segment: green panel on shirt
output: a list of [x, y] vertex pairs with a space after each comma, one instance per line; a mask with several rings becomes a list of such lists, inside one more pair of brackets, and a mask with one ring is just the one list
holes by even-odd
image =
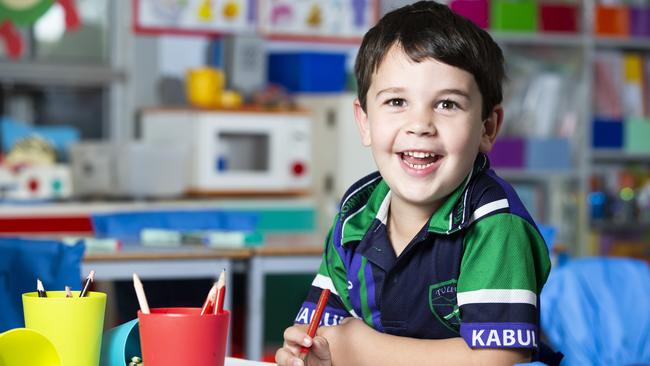
[[470, 226], [464, 240], [465, 249], [461, 263], [460, 276], [458, 282], [458, 293], [463, 292], [484, 289], [520, 289], [529, 290], [537, 294], [545, 282], [550, 270], [550, 263], [545, 242], [533, 226], [522, 218], [508, 213], [502, 213], [483, 218]]
[[362, 256], [361, 267], [358, 274], [359, 281], [361, 285], [360, 294], [362, 316], [364, 320], [368, 325], [372, 326], [373, 322], [372, 321], [372, 313], [369, 307], [368, 302], [367, 286], [364, 274], [364, 270], [367, 264], [367, 258], [363, 257]]
[[337, 244], [333, 242], [332, 230], [327, 236], [326, 246], [319, 270], [319, 274], [330, 278], [336, 290], [346, 309], [350, 311], [352, 308], [349, 298], [347, 286], [348, 286], [347, 273], [345, 266], [338, 252], [335, 247]]
[[353, 241], [361, 240], [374, 220], [384, 198], [390, 190], [386, 182], [378, 179], [377, 183], [371, 184], [362, 189], [349, 199], [341, 210], [341, 216], [348, 211], [347, 207], [357, 207], [359, 199], [362, 202], [367, 201], [366, 205], [362, 209], [348, 217], [343, 224], [342, 237], [343, 235], [343, 244]]

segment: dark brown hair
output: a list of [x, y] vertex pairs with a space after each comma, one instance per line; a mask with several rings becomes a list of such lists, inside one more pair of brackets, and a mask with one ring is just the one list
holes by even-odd
[[415, 62], [420, 62], [426, 59], [435, 59], [446, 64], [463, 69], [473, 75], [483, 98], [482, 115], [485, 119], [495, 106], [501, 103], [503, 98], [502, 83], [505, 76], [503, 55], [501, 50], [488, 33], [467, 19], [451, 11], [447, 6], [431, 1], [420, 1], [388, 13], [372, 28], [365, 34], [356, 59], [355, 68], [358, 90], [358, 97], [362, 108], [366, 111], [366, 96], [374, 74], [392, 45], [399, 45], [408, 57]]

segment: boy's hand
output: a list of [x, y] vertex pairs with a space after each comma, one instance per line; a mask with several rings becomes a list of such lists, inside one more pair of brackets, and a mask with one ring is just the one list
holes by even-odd
[[[275, 361], [280, 366], [331, 366], [331, 356], [328, 341], [324, 338], [318, 335], [312, 339], [307, 335], [307, 326], [303, 325], [295, 325], [286, 329], [284, 333], [284, 345], [276, 353]], [[302, 346], [309, 347], [309, 350], [303, 362], [300, 358], [300, 350]]]
[[362, 320], [351, 317], [346, 317], [342, 322], [335, 326], [327, 326], [318, 328], [317, 334], [327, 340], [330, 353], [331, 362], [335, 364], [346, 364], [353, 365], [358, 364], [356, 351], [360, 342], [352, 342], [349, 340], [362, 340], [361, 343], [371, 340], [372, 334], [377, 332], [365, 324]]

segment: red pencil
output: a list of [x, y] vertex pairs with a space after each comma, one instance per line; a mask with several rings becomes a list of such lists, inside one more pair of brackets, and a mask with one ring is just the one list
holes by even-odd
[[216, 284], [216, 303], [213, 310], [213, 314], [223, 313], [223, 309], [226, 289], [225, 284], [225, 269], [222, 271]]
[[[307, 332], [310, 338], [312, 338], [315, 336], [317, 329], [322, 317], [323, 312], [325, 308], [330, 291], [329, 289], [323, 289], [319, 298], [315, 311], [308, 328]], [[300, 352], [303, 357], [304, 357], [310, 348], [302, 346]]]
[[211, 288], [202, 307], [200, 315], [203, 315], [212, 313], [215, 304], [216, 294], [216, 282]]

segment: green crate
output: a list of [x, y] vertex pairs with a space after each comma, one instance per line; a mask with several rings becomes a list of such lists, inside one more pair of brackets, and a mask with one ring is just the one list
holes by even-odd
[[646, 118], [630, 118], [625, 120], [624, 127], [624, 151], [631, 153], [650, 153], [650, 130], [650, 119]]
[[309, 291], [315, 274], [310, 273], [307, 274], [267, 275], [264, 280], [265, 292], [266, 294], [264, 304], [264, 346], [265, 352], [272, 351], [282, 346], [284, 329], [292, 325]]
[[271, 208], [266, 207], [239, 209], [232, 209], [233, 212], [254, 214], [259, 215], [259, 220], [255, 229], [263, 234], [274, 233], [297, 233], [312, 232], [316, 229], [317, 213], [315, 207], [303, 207]]
[[490, 7], [490, 25], [492, 30], [499, 31], [536, 32], [538, 27], [538, 5], [537, 1], [529, 0], [492, 0]]
[[259, 210], [260, 214], [260, 220], [258, 224], [258, 230], [265, 232], [310, 232], [316, 230], [316, 212], [314, 208], [289, 208], [285, 209], [263, 209]]

